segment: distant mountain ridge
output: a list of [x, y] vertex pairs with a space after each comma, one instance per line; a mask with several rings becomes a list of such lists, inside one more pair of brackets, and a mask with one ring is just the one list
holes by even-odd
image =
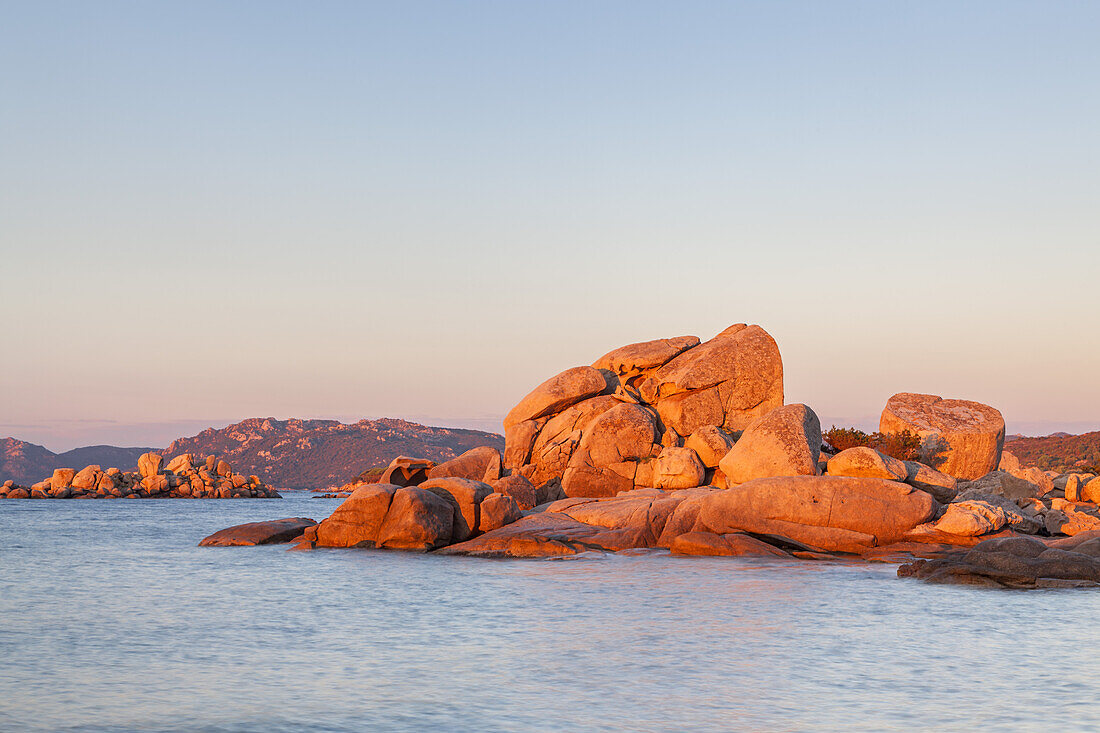
[[176, 439], [164, 450], [156, 448], [122, 448], [111, 446], [90, 446], [56, 454], [41, 446], [12, 438], [0, 439], [0, 481], [11, 479], [20, 484], [29, 485], [49, 477], [55, 468], [80, 469], [89, 464], [132, 470], [141, 454], [151, 451], [161, 452], [167, 460], [184, 453], [222, 456], [244, 475], [256, 475], [266, 483], [281, 488], [321, 488], [346, 482], [367, 469], [385, 465], [401, 454], [442, 462], [472, 448], [487, 445], [503, 451], [505, 438], [498, 434], [474, 430], [427, 426], [403, 420], [386, 418], [347, 424], [332, 420], [250, 418], [221, 429], [208, 428], [194, 436]]
[[1034, 465], [1046, 470], [1056, 470], [1060, 471], [1100, 469], [1100, 430], [1078, 435], [1058, 433], [1043, 437], [1006, 436], [1005, 449], [1012, 453], [1025, 465]]
[[367, 469], [386, 465], [399, 455], [415, 456], [441, 462], [472, 448], [487, 445], [503, 451], [505, 438], [498, 434], [474, 430], [425, 426], [405, 420], [386, 418], [347, 424], [334, 420], [251, 418], [222, 429], [207, 429], [192, 437], [177, 439], [164, 452], [166, 460], [183, 453], [214, 454], [225, 458], [244, 475], [253, 474], [278, 488], [305, 489], [322, 488], [346, 482]]
[[0, 439], [0, 482], [10, 479], [19, 484], [32, 484], [50, 476], [56, 468], [74, 468], [78, 470], [88, 465], [98, 464], [104, 468], [115, 467], [125, 470], [131, 469], [135, 466], [140, 455], [157, 449], [146, 447], [127, 448], [103, 445], [78, 448], [58, 454], [39, 445], [9, 437]]

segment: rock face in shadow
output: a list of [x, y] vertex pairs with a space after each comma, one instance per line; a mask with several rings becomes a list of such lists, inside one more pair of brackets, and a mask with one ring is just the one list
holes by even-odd
[[986, 540], [974, 546], [969, 552], [959, 553], [947, 558], [915, 561], [898, 567], [898, 577], [910, 577], [934, 583], [976, 585], [999, 588], [1028, 588], [1089, 587], [1100, 586], [1100, 544], [1095, 537], [1070, 538], [1077, 542], [1045, 542], [1037, 538], [1021, 537]]
[[214, 533], [200, 541], [199, 546], [246, 546], [287, 543], [301, 537], [307, 528], [317, 526], [317, 522], [308, 518], [296, 517], [283, 519], [248, 523], [227, 528]]
[[1005, 435], [1005, 425], [1003, 417], [999, 411], [987, 405], [966, 400], [946, 399], [933, 395], [900, 392], [889, 399], [880, 417], [880, 433], [898, 433], [907, 430], [919, 435], [923, 442], [923, 449], [928, 455], [922, 461], [958, 479], [972, 480], [982, 476], [997, 468], [1000, 461]]
[[752, 422], [719, 464], [729, 484], [738, 484], [761, 478], [779, 476], [817, 475], [818, 459], [822, 443], [819, 419], [812, 409], [803, 404], [792, 404], [774, 410]]
[[[613, 349], [588, 367], [573, 367], [543, 383], [520, 401], [505, 419], [506, 441], [504, 468], [527, 478], [537, 487], [558, 479], [568, 496], [604, 497], [657, 483], [680, 486], [709, 481], [708, 474], [689, 480], [694, 471], [656, 471], [653, 462], [665, 448], [703, 449], [707, 458], [696, 457], [704, 467], [713, 469], [732, 443], [731, 432], [744, 430], [753, 420], [783, 405], [782, 361], [774, 340], [760, 327], [737, 323], [703, 344], [694, 335], [649, 341]], [[707, 433], [706, 428], [721, 429], [721, 434]], [[691, 446], [684, 441], [698, 433]]]

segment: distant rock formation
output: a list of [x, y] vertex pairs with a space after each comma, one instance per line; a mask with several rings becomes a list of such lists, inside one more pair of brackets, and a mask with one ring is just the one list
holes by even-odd
[[95, 464], [111, 466], [133, 465], [141, 454], [156, 449], [149, 447], [126, 448], [104, 445], [83, 447], [60, 453], [55, 453], [39, 445], [9, 437], [0, 439], [0, 481], [7, 480], [22, 484], [32, 483], [57, 468]]
[[0, 499], [185, 498], [281, 498], [277, 491], [253, 475], [247, 477], [235, 472], [227, 462], [212, 455], [198, 461], [190, 454], [179, 455], [165, 465], [161, 454], [150, 452], [138, 457], [138, 471], [124, 472], [114, 467], [103, 470], [100, 465], [90, 465], [78, 471], [71, 468], [56, 468], [50, 477], [28, 487], [17, 485], [9, 479], [0, 488]]

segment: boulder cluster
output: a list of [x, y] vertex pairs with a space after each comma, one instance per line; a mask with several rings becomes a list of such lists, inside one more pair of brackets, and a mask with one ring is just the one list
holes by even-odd
[[191, 454], [180, 455], [164, 465], [163, 457], [157, 453], [144, 453], [138, 460], [137, 471], [125, 472], [113, 467], [104, 470], [98, 465], [90, 465], [78, 471], [68, 468], [57, 468], [50, 477], [29, 487], [19, 486], [8, 480], [0, 489], [0, 498], [63, 499], [134, 498], [280, 498], [278, 492], [255, 476], [246, 477], [233, 471], [228, 463], [212, 455], [198, 460]]
[[[376, 547], [489, 557], [532, 557], [662, 548], [679, 555], [757, 555], [816, 559], [842, 557], [904, 562], [899, 574], [931, 580], [1022, 587], [1099, 582], [1088, 555], [1065, 544], [1065, 537], [1100, 531], [1100, 479], [1089, 475], [1056, 475], [1023, 466], [1003, 449], [1005, 425], [999, 410], [979, 403], [909, 392], [892, 396], [879, 421], [882, 434], [913, 433], [920, 437], [920, 460], [902, 460], [866, 446], [837, 451], [823, 439], [818, 415], [806, 404], [783, 404], [782, 363], [774, 340], [761, 328], [738, 323], [707, 342], [689, 336], [639, 343], [613, 350], [589, 366], [573, 367], [540, 384], [505, 417], [505, 454], [482, 446], [441, 464], [407, 457], [394, 460], [377, 483], [344, 486], [350, 495], [325, 521], [302, 528], [294, 547]], [[992, 540], [1021, 539], [1011, 546], [1028, 556], [1010, 567], [986, 558]]]

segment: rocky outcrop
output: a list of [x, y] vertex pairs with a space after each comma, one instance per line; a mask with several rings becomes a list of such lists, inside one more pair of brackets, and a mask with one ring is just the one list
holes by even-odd
[[300, 538], [308, 528], [317, 526], [317, 522], [308, 518], [297, 517], [276, 520], [246, 523], [221, 530], [201, 540], [198, 546], [247, 546], [288, 543]]
[[960, 479], [975, 479], [997, 468], [1005, 437], [1005, 425], [1001, 413], [990, 406], [966, 400], [946, 399], [933, 395], [909, 393], [898, 393], [889, 399], [880, 417], [880, 433], [900, 433], [907, 430], [918, 435], [922, 440], [923, 462]]
[[744, 483], [754, 479], [778, 476], [816, 475], [821, 442], [820, 422], [816, 414], [805, 404], [793, 404], [776, 409], [750, 423], [736, 443], [719, 464], [728, 484]]
[[0, 488], [0, 498], [81, 499], [112, 498], [280, 498], [278, 492], [255, 476], [246, 477], [233, 471], [229, 464], [212, 455], [198, 462], [190, 453], [179, 456], [165, 466], [161, 455], [154, 453], [145, 453], [138, 459], [138, 471], [124, 472], [112, 467], [104, 470], [98, 465], [90, 465], [78, 471], [68, 468], [55, 469], [51, 477], [20, 491], [13, 485], [9, 488]]
[[[587, 367], [574, 367], [546, 381], [521, 400], [507, 416], [504, 468], [527, 477], [536, 487], [559, 479], [567, 496], [605, 497], [660, 482], [684, 485], [693, 471], [685, 465], [675, 479], [652, 464], [666, 447], [692, 450], [705, 469], [716, 466], [731, 432], [743, 430], [753, 420], [782, 405], [782, 362], [775, 342], [761, 327], [736, 324], [704, 344], [692, 336], [656, 340], [617, 348]], [[724, 433], [707, 432], [707, 428], [721, 429]], [[695, 434], [694, 446], [685, 444]], [[708, 453], [704, 460], [697, 448]], [[698, 482], [709, 480], [705, 472]]]

